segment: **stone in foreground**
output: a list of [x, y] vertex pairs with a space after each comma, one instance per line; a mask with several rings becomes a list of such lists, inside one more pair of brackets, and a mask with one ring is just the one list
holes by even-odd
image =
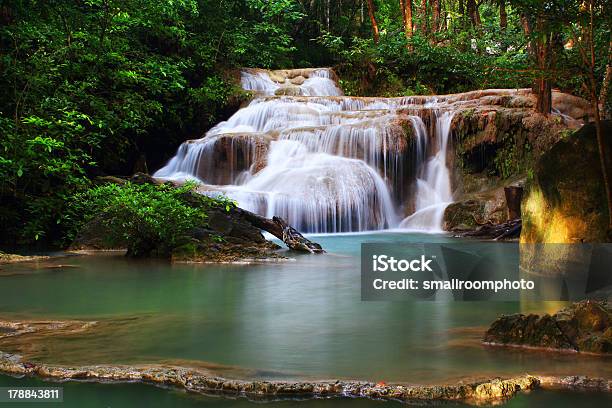
[[498, 345], [511, 345], [543, 348], [547, 349], [566, 350], [604, 354], [612, 353], [612, 306], [605, 302], [584, 301], [575, 303], [551, 316], [547, 314], [543, 316], [517, 314], [499, 317], [490, 327], [483, 338], [484, 343]]

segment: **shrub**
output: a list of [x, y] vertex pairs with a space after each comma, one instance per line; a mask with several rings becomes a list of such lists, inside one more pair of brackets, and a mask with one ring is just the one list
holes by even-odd
[[95, 187], [76, 195], [72, 198], [68, 213], [70, 228], [69, 237], [74, 237], [79, 229], [88, 222], [98, 217], [106, 224], [110, 241], [126, 243], [129, 255], [137, 257], [152, 256], [169, 257], [173, 249], [190, 241], [189, 232], [195, 227], [206, 226], [207, 209], [221, 207], [228, 211], [235, 206], [234, 202], [222, 196], [213, 198], [194, 193], [195, 184], [191, 183], [178, 187], [168, 184], [134, 184], [129, 182], [123, 185], [109, 184]]

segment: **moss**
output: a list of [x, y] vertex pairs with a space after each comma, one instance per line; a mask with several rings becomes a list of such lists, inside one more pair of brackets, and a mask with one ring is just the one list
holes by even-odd
[[415, 132], [411, 122], [409, 121], [402, 121], [401, 124], [402, 129], [405, 139], [410, 142], [415, 141]]
[[474, 108], [470, 108], [465, 110], [461, 113], [464, 118], [468, 119], [472, 118], [475, 112], [475, 110]]
[[476, 228], [482, 223], [485, 216], [485, 205], [483, 201], [469, 200], [468, 201], [456, 202], [449, 205], [446, 209], [444, 215], [444, 226], [446, 230], [470, 230]]

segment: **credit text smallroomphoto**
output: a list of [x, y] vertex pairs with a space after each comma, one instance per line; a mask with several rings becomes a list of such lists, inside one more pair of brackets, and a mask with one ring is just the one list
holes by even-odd
[[612, 5], [606, 0], [1, 0], [0, 11], [0, 408], [38, 406], [69, 408], [143, 407], [286, 408], [399, 408], [407, 406], [612, 407]]

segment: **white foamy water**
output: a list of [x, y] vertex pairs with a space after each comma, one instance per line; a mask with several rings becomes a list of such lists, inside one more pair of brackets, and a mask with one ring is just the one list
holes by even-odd
[[[436, 113], [436, 122], [435, 153], [425, 161], [419, 172], [416, 182], [415, 205], [415, 212], [401, 222], [400, 228], [431, 232], [442, 231], [443, 214], [446, 208], [453, 200], [450, 178], [450, 173], [447, 163], [448, 145], [450, 134], [450, 129], [453, 116], [453, 112]], [[427, 140], [427, 139], [419, 135], [419, 140]]]
[[[214, 126], [202, 139], [186, 142], [180, 147], [175, 157], [153, 175], [158, 178], [173, 180], [195, 179], [202, 183], [201, 191], [207, 194], [222, 193], [238, 201], [240, 206], [268, 217], [281, 216], [300, 231], [321, 233], [378, 230], [398, 227], [431, 231], [440, 231], [444, 207], [452, 200], [449, 169], [445, 164], [452, 114], [438, 109], [435, 100], [425, 104], [410, 98], [360, 98], [344, 97], [328, 69], [275, 72], [273, 77], [265, 71], [249, 70], [242, 73], [242, 87], [258, 94], [249, 105], [239, 110], [229, 119]], [[407, 200], [414, 200], [415, 213], [402, 221], [401, 210]], [[435, 134], [428, 129], [423, 118], [431, 117], [426, 123], [435, 122]], [[406, 196], [414, 183], [415, 197]], [[413, 137], [407, 136], [405, 126], [412, 128]]]

